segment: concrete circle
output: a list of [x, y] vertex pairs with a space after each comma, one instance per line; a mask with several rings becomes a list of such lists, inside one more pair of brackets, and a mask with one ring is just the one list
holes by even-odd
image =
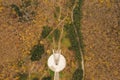
[[54, 54], [51, 55], [48, 60], [48, 66], [51, 70], [55, 72], [59, 72], [63, 70], [65, 68], [66, 64], [66, 60], [64, 56], [60, 54], [56, 53], [56, 55], [59, 55], [59, 62], [57, 66], [55, 63], [54, 58]]

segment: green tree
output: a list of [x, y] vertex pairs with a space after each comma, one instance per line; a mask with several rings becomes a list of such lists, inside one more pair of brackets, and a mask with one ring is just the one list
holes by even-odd
[[40, 60], [41, 57], [44, 52], [44, 45], [39, 44], [37, 45], [36, 45], [32, 48], [31, 53], [31, 59], [32, 61], [36, 61]]

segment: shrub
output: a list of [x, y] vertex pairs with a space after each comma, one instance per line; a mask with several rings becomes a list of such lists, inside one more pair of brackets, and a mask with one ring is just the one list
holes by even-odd
[[43, 29], [41, 35], [42, 40], [43, 39], [47, 37], [52, 30], [52, 28], [47, 26], [43, 26]]
[[81, 24], [80, 24], [82, 16], [81, 10], [82, 0], [80, 0], [77, 2], [78, 4], [73, 11], [73, 21], [74, 19], [73, 23], [69, 24], [67, 24], [65, 25], [65, 29], [67, 33], [68, 38], [70, 39], [71, 45], [73, 47], [69, 48], [72, 49], [75, 53], [76, 57], [76, 61], [77, 60], [79, 65], [78, 70], [77, 68], [75, 72], [74, 72], [72, 80], [82, 80], [83, 78], [83, 71], [81, 67], [82, 66], [81, 61], [82, 61], [81, 56], [80, 50], [82, 49], [82, 53], [83, 51], [83, 47], [84, 47], [82, 39], [83, 39], [82, 36], [82, 34], [80, 30], [81, 30]]
[[66, 8], [67, 7], [70, 9], [72, 9], [75, 3], [75, 0], [67, 0]]
[[76, 50], [77, 47], [78, 49], [78, 47], [77, 34], [76, 36], [75, 31], [73, 25], [74, 24], [66, 24], [65, 27], [65, 29], [67, 33], [67, 37], [70, 39], [71, 47], [72, 50]]
[[31, 80], [38, 80], [40, 79], [36, 77]]
[[12, 4], [11, 7], [16, 13], [16, 14], [18, 17], [20, 22], [28, 21], [33, 20], [34, 17], [36, 13], [36, 11], [35, 11], [38, 5], [38, 1], [36, 0], [31, 1], [33, 0], [21, 0], [21, 5]]
[[77, 68], [79, 69], [76, 69], [73, 75], [72, 80], [82, 80], [83, 76], [83, 70], [81, 68]]
[[80, 21], [81, 23], [82, 15], [81, 8], [83, 0], [79, 0], [78, 3], [79, 5], [75, 7], [75, 9], [73, 11], [73, 16], [74, 22], [73, 23], [74, 27], [76, 30], [79, 38], [80, 46], [82, 50], [83, 53], [84, 51], [84, 47], [83, 38], [82, 34], [80, 30], [81, 30], [81, 26]]
[[40, 60], [41, 57], [44, 52], [44, 45], [39, 44], [37, 45], [36, 45], [32, 48], [31, 53], [31, 59], [32, 61], [36, 61]]
[[49, 70], [50, 77], [51, 75], [53, 77], [54, 76], [54, 72], [51, 70]]
[[51, 80], [53, 79], [49, 76], [47, 77], [43, 77], [42, 80]]
[[54, 33], [53, 31], [53, 36], [55, 37], [55, 41], [59, 41], [60, 35], [60, 30], [59, 29], [55, 29]]
[[67, 35], [70, 40], [71, 46], [69, 49], [73, 50], [74, 52], [75, 50], [76, 58], [80, 64], [81, 60], [81, 56], [79, 48], [79, 43], [77, 37], [78, 37], [76, 33], [75, 34], [75, 29], [73, 24], [66, 24], [65, 27], [65, 29], [67, 33]]
[[58, 5], [56, 8], [55, 6], [54, 18], [56, 18], [57, 19], [60, 13], [60, 7]]
[[19, 66], [17, 67], [22, 67], [22, 66], [24, 63], [24, 61], [22, 60], [18, 60], [17, 65]]
[[20, 80], [27, 80], [28, 76], [28, 74], [26, 73], [18, 73], [19, 79]]

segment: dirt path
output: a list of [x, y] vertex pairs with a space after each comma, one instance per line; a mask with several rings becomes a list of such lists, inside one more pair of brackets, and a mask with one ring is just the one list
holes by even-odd
[[[120, 9], [119, 10], [116, 6], [116, 4], [118, 4], [113, 1], [110, 8], [107, 5], [103, 4], [105, 3], [101, 4], [96, 0], [90, 0], [88, 3], [88, 0], [86, 0], [84, 1], [83, 10], [83, 14], [82, 27], [82, 31], [84, 39], [85, 47], [85, 52], [84, 56], [85, 60], [85, 80], [120, 80], [120, 54], [120, 30], [119, 19], [120, 19], [118, 16], [119, 13], [118, 13]], [[120, 4], [120, 1], [119, 2]]]

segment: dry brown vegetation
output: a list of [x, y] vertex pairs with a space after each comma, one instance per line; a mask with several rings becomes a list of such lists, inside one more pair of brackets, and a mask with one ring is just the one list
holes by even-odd
[[84, 57], [85, 61], [85, 71], [86, 77], [85, 75], [85, 80], [119, 80], [120, 78], [120, 54], [119, 56], [120, 52], [120, 1], [118, 0], [111, 0], [111, 1], [108, 7], [108, 4], [104, 1], [108, 1], [107, 0], [103, 0], [103, 2], [99, 4], [99, 2], [94, 0], [90, 0], [89, 2], [86, 0], [84, 1], [83, 10], [82, 28], [83, 38], [84, 36], [84, 42], [86, 46], [85, 49], [85, 53]]
[[[21, 77], [26, 78], [25, 76], [28, 76], [28, 79], [31, 80], [35, 77], [39, 78], [39, 80], [42, 80], [43, 77], [52, 75], [52, 72], [48, 69], [47, 64], [47, 60], [51, 53], [51, 49], [54, 47], [47, 43], [49, 42], [45, 40], [39, 42], [40, 37], [42, 29], [42, 27], [47, 25], [52, 28], [59, 27], [63, 26], [63, 24], [69, 21], [69, 17], [65, 17], [71, 14], [71, 9], [73, 5], [70, 4], [72, 3], [68, 1], [70, 0], [64, 0], [54, 1], [42, 0], [44, 1], [37, 0], [39, 5], [37, 7], [35, 12], [36, 14], [32, 19], [32, 20], [27, 19], [27, 20], [18, 20], [22, 18], [23, 19], [25, 18], [18, 14], [21, 11], [16, 12], [13, 7], [12, 9], [11, 6], [13, 4], [18, 6], [16, 7], [20, 7], [21, 5], [21, 0], [4, 0], [6, 1], [1, 1], [0, 24], [0, 46], [1, 44], [0, 51], [0, 80], [22, 80]], [[68, 63], [67, 62], [67, 66], [65, 69], [61, 74], [60, 72], [61, 78], [63, 80], [69, 80], [72, 76], [72, 75], [75, 70], [77, 66], [76, 67], [77, 64], [74, 58], [74, 56], [73, 52], [71, 52], [66, 48], [65, 48], [63, 44], [62, 49], [63, 47], [63, 55], [65, 56]], [[45, 45], [46, 53], [42, 55], [42, 58], [38, 61], [32, 62], [30, 59], [30, 51], [34, 45], [39, 44], [37, 43], [43, 44]], [[27, 9], [32, 11], [35, 8], [28, 7]], [[57, 7], [60, 8], [60, 12], [57, 12], [56, 9]], [[69, 7], [66, 7], [67, 2], [69, 2]], [[25, 16], [27, 15], [23, 13], [22, 15], [26, 15]], [[64, 20], [64, 18], [66, 19], [68, 20]]]
[[[15, 11], [11, 8], [11, 4], [21, 5], [21, 0], [0, 0], [0, 80], [21, 80], [19, 74], [26, 74], [30, 80], [35, 77], [39, 78], [39, 80], [42, 80], [43, 77], [50, 76], [54, 74], [48, 69], [47, 64], [47, 60], [48, 58], [51, 54], [51, 50], [53, 47], [52, 42], [48, 44], [49, 41], [46, 40], [40, 41], [39, 40], [42, 31], [42, 27], [47, 25], [48, 26], [54, 28], [56, 28], [57, 25], [59, 29], [66, 23], [71, 23], [72, 19], [72, 9], [74, 5], [72, 3], [73, 0], [36, 0], [34, 1], [38, 1], [38, 5], [36, 9], [29, 7], [28, 10], [34, 10], [36, 14], [32, 16], [32, 20], [24, 21], [24, 20], [20, 22], [19, 17]], [[118, 0], [84, 0], [84, 3], [82, 7], [82, 11], [83, 15], [81, 23], [82, 25], [82, 30], [83, 38], [85, 46], [85, 52], [84, 56], [85, 66], [85, 80], [120, 80], [120, 54], [120, 1]], [[64, 71], [60, 72], [61, 80], [70, 80], [72, 77], [72, 75], [78, 66], [77, 61], [76, 63], [74, 52], [68, 50], [67, 47], [70, 46], [69, 41], [68, 39], [65, 39], [63, 44], [61, 45], [63, 50], [63, 54], [66, 58], [67, 62], [67, 66]], [[34, 45], [38, 44], [39, 43], [43, 44], [45, 45], [46, 53], [42, 55], [42, 58], [38, 61], [32, 62], [30, 59], [30, 51]], [[56, 8], [57, 10], [59, 6], [61, 12], [56, 12]], [[58, 25], [58, 24], [63, 20], [62, 24]], [[65, 43], [69, 45], [64, 45]]]

